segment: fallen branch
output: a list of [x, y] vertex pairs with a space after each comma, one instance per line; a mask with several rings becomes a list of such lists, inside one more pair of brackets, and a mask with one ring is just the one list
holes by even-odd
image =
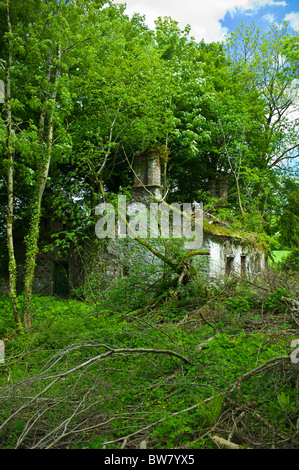
[[240, 449], [240, 446], [229, 441], [223, 438], [216, 436], [212, 436], [211, 438], [218, 448], [223, 449]]
[[[146, 426], [130, 434], [111, 441], [107, 441], [102, 444], [103, 448], [105, 448], [108, 444], [112, 444], [126, 439], [126, 441], [130, 438], [153, 427], [175, 416], [188, 412], [197, 408], [199, 404], [196, 404], [190, 407], [168, 415], [168, 416]], [[212, 397], [209, 398], [201, 401], [207, 403], [208, 402], [214, 398]]]
[[240, 386], [241, 382], [242, 382], [251, 376], [252, 376], [264, 370], [264, 369], [271, 368], [277, 365], [281, 362], [286, 361], [290, 361], [290, 357], [287, 355], [283, 356], [279, 356], [268, 360], [264, 363], [257, 367], [247, 372], [238, 378], [231, 389], [230, 388], [229, 393], [232, 393], [236, 388], [236, 387]]
[[299, 325], [299, 302], [292, 298], [282, 297], [282, 301], [283, 299], [287, 304], [287, 305], [291, 312], [291, 316], [298, 327]]
[[67, 376], [76, 371], [94, 363], [101, 359], [105, 358], [111, 355], [116, 354], [130, 353], [135, 354], [147, 353], [172, 355], [182, 360], [187, 363], [191, 364], [193, 362], [187, 358], [179, 353], [170, 350], [146, 348], [124, 348], [114, 349], [109, 346], [105, 344], [97, 344], [96, 347], [103, 347], [107, 349], [105, 353], [95, 356], [69, 370], [57, 375], [46, 377], [46, 379], [59, 379]]
[[188, 252], [184, 255], [184, 259], [187, 258], [195, 256], [203, 256], [210, 255], [210, 250], [197, 250]]
[[132, 353], [136, 354], [145, 353], [164, 354], [171, 355], [177, 357], [187, 363], [191, 364], [193, 362], [185, 356], [181, 355], [181, 354], [174, 351], [161, 349], [157, 349], [137, 348], [138, 349], [132, 348], [128, 348], [112, 349], [109, 347], [105, 345], [105, 347], [109, 349], [112, 354]]
[[[201, 312], [201, 309], [199, 309], [197, 313], [199, 314], [203, 321], [211, 327], [213, 328], [214, 332], [215, 335], [217, 330], [210, 322], [204, 318]], [[204, 308], [206, 306], [205, 304]]]
[[214, 336], [211, 337], [198, 345], [195, 349], [201, 351], [204, 349], [206, 349], [209, 342], [211, 341], [216, 337]]
[[126, 353], [133, 354], [141, 354], [146, 353], [171, 355], [180, 359], [186, 363], [192, 364], [192, 361], [185, 356], [177, 352], [165, 349], [141, 348], [124, 348], [114, 349], [109, 346], [105, 344], [97, 344], [96, 347], [103, 347], [108, 350], [103, 353], [93, 357], [82, 363], [64, 372], [58, 374], [47, 376], [42, 377], [38, 377], [39, 380], [52, 380], [49, 384], [35, 396], [30, 399], [27, 403], [22, 406], [7, 418], [0, 426], [0, 430], [4, 428], [11, 419], [15, 417], [19, 412], [24, 410], [37, 401], [43, 395], [54, 385], [60, 380], [81, 369], [89, 366], [93, 364], [102, 359], [104, 359], [114, 354], [122, 354]]

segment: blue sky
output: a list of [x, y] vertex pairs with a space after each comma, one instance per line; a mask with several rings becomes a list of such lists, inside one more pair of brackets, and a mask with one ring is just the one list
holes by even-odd
[[169, 16], [173, 19], [179, 22], [179, 26], [183, 29], [187, 24], [191, 24], [191, 34], [199, 41], [203, 38], [206, 42], [222, 40], [226, 34], [234, 30], [242, 21], [246, 24], [250, 24], [253, 20], [257, 26], [264, 30], [268, 29], [271, 23], [286, 20], [293, 29], [299, 30], [299, 0], [124, 0], [124, 2], [118, 0], [119, 3], [126, 3], [127, 7], [126, 13], [130, 16], [135, 12], [145, 15], [147, 24], [154, 29], [154, 21], [160, 16]]
[[263, 30], [267, 29], [271, 23], [278, 23], [281, 21], [288, 21], [290, 25], [293, 29], [299, 30], [299, 0], [291, 0], [287, 1], [264, 2], [266, 4], [257, 6], [251, 10], [244, 10], [238, 9], [234, 12], [227, 12], [222, 20], [220, 18], [220, 23], [223, 28], [227, 28], [229, 32], [233, 30], [240, 24], [241, 20], [246, 24], [254, 21], [255, 24]]

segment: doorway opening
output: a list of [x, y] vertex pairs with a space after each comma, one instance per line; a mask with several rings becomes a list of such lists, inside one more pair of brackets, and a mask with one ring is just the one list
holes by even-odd
[[69, 294], [69, 270], [68, 263], [66, 262], [58, 261], [60, 262], [54, 261], [54, 267], [53, 265], [54, 275], [54, 286], [53, 290], [54, 295], [61, 297], [67, 297]]
[[225, 268], [225, 274], [228, 276], [230, 276], [232, 272], [233, 266], [233, 264], [234, 256], [230, 255], [227, 255], [226, 259]]
[[241, 257], [241, 275], [246, 275], [246, 255], [242, 254]]

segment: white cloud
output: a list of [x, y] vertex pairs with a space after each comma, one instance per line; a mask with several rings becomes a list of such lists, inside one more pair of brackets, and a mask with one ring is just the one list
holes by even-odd
[[291, 13], [287, 15], [284, 17], [284, 21], [288, 21], [289, 22], [291, 27], [296, 30], [299, 30], [299, 12], [291, 12]]
[[286, 2], [278, 0], [181, 0], [123, 0], [127, 5], [126, 13], [130, 16], [135, 12], [139, 13], [146, 16], [146, 22], [151, 29], [155, 27], [154, 21], [160, 16], [169, 16], [174, 20], [179, 21], [179, 26], [182, 30], [187, 24], [191, 24], [191, 33], [199, 42], [202, 38], [207, 42], [222, 40], [227, 32], [227, 28], [222, 28], [220, 21], [228, 12], [233, 16], [240, 11], [244, 12], [257, 11], [262, 7], [267, 5], [274, 6], [286, 6]]
[[262, 19], [265, 21], [270, 23], [270, 24], [274, 23], [275, 19], [275, 15], [271, 14], [272, 13], [268, 13], [264, 15], [263, 15]]

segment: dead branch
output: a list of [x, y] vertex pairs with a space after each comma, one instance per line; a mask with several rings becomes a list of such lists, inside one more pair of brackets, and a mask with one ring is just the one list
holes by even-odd
[[288, 307], [291, 312], [291, 316], [295, 323], [299, 326], [299, 302], [292, 298], [282, 297], [282, 299], [286, 302]]
[[[125, 439], [127, 440], [132, 437], [153, 427], [173, 417], [190, 411], [197, 408], [199, 404], [196, 404], [190, 407], [168, 415], [167, 417], [163, 418], [152, 423], [130, 434], [111, 441], [107, 441], [103, 443], [103, 448], [109, 444], [111, 444], [122, 441]], [[205, 400], [202, 400], [202, 402], [208, 402], [214, 398], [212, 397], [209, 398]]]
[[257, 367], [247, 372], [238, 378], [237, 380], [229, 391], [229, 393], [232, 393], [236, 388], [240, 386], [241, 382], [242, 382], [252, 376], [261, 372], [263, 372], [268, 369], [270, 369], [276, 366], [280, 363], [286, 361], [290, 361], [290, 357], [288, 355], [284, 355], [284, 356], [275, 357], [268, 360], [264, 363]]
[[223, 449], [240, 449], [240, 446], [229, 441], [223, 438], [216, 436], [212, 436], [211, 438], [218, 448]]

